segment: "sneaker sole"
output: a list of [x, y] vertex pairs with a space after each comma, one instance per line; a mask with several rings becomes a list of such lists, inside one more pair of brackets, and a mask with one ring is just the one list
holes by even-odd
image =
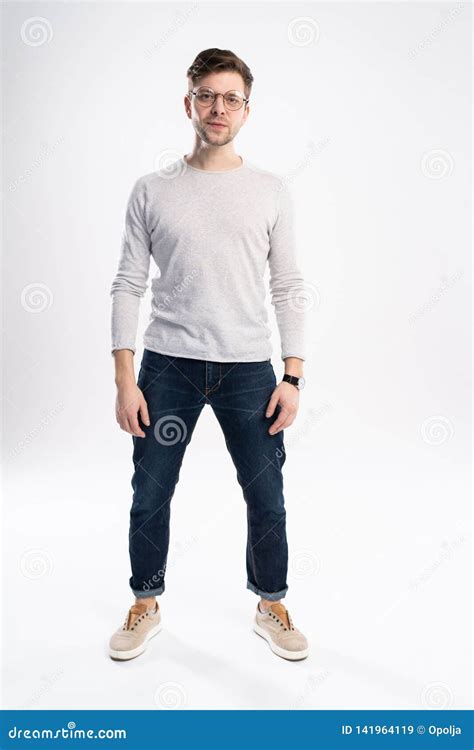
[[133, 649], [127, 651], [121, 650], [117, 650], [109, 648], [109, 657], [120, 660], [127, 660], [135, 657], [141, 654], [146, 648], [150, 639], [162, 630], [162, 624], [161, 622], [150, 630], [147, 634], [142, 644]]
[[254, 622], [253, 628], [256, 633], [266, 640], [273, 652], [279, 656], [288, 660], [300, 660], [306, 658], [309, 652], [309, 648], [298, 651], [291, 651], [283, 648], [274, 643], [267, 631]]

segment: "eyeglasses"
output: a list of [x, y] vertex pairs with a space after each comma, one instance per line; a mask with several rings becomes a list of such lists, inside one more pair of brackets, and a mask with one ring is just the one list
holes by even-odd
[[[205, 87], [201, 87], [195, 92], [190, 90], [187, 95], [191, 99], [193, 94], [196, 98], [197, 104], [204, 107], [209, 107], [213, 105], [216, 99], [219, 94], [214, 92], [211, 88]], [[227, 108], [231, 110], [237, 110], [241, 108], [244, 103], [249, 101], [249, 98], [244, 97], [242, 93], [236, 90], [230, 90], [224, 94], [220, 94], [223, 98], [224, 103]]]

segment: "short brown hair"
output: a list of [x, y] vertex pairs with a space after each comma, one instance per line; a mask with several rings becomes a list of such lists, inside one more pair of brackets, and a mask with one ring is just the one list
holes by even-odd
[[252, 74], [248, 66], [239, 57], [229, 50], [222, 50], [218, 48], [209, 48], [199, 53], [187, 71], [187, 76], [192, 82], [193, 87], [203, 77], [207, 74], [227, 70], [234, 71], [240, 74], [244, 82], [244, 92], [246, 97], [250, 97], [253, 80]]

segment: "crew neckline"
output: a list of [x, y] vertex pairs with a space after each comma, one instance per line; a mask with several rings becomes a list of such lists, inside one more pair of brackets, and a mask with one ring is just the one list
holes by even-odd
[[197, 168], [189, 164], [185, 159], [183, 154], [180, 160], [184, 166], [197, 172], [205, 174], [224, 174], [233, 173], [243, 169], [246, 163], [242, 156], [239, 155], [242, 162], [239, 166], [230, 169], [224, 170], [205, 170]]

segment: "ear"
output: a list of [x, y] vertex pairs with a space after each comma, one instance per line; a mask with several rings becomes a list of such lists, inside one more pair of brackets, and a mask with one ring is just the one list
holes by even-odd
[[184, 95], [184, 104], [186, 113], [189, 119], [193, 118], [192, 117], [191, 107], [191, 103], [189, 97], [186, 95]]

